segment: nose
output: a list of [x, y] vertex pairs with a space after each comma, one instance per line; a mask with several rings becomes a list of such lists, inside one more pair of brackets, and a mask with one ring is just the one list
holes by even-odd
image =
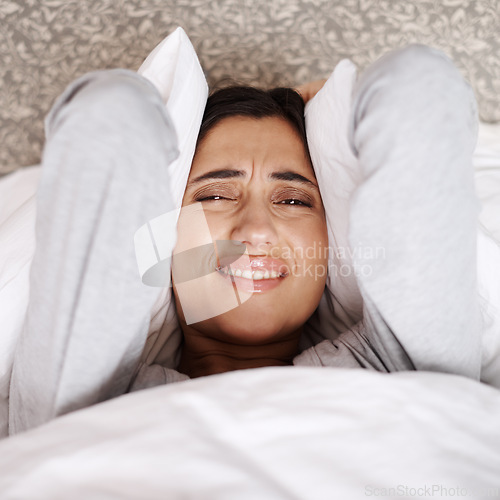
[[234, 222], [231, 239], [243, 242], [247, 245], [247, 250], [249, 254], [261, 254], [266, 252], [272, 247], [278, 243], [278, 234], [271, 214], [264, 201], [253, 197], [252, 199], [248, 199], [238, 212]]

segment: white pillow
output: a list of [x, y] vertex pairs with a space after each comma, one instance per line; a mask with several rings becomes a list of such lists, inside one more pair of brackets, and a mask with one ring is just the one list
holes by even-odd
[[36, 213], [35, 194], [40, 174], [40, 167], [30, 167], [15, 172], [0, 180], [0, 438], [7, 436], [9, 384], [15, 345], [22, 328], [27, 308], [29, 289], [29, 272], [35, 247], [35, 217]]
[[178, 141], [179, 157], [169, 166], [169, 174], [175, 206], [180, 207], [194, 154], [197, 138], [208, 94], [208, 86], [202, 69], [195, 51], [188, 37], [182, 28], [178, 27], [175, 31], [156, 46], [138, 69], [138, 73], [150, 80], [158, 88], [175, 127]]
[[327, 221], [330, 253], [328, 267], [327, 287], [330, 293], [325, 293], [316, 316], [309, 323], [309, 328], [306, 332], [308, 339], [302, 339], [301, 348], [305, 349], [311, 345], [317, 344], [326, 337], [332, 339], [362, 319], [362, 298], [352, 268], [352, 259], [350, 258], [348, 237], [349, 203], [350, 196], [362, 178], [357, 160], [350, 148], [347, 134], [352, 98], [352, 92], [357, 76], [356, 66], [348, 59], [340, 61], [323, 87], [306, 105], [305, 115], [307, 138], [312, 161], [324, 204]]
[[500, 243], [500, 124], [492, 124], [480, 123], [478, 143], [474, 153], [474, 159], [476, 191], [482, 203], [482, 210], [480, 216], [480, 220], [482, 224], [496, 241]]

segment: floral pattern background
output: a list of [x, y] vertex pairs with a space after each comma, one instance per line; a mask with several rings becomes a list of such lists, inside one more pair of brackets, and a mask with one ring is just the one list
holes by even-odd
[[328, 76], [340, 59], [350, 57], [361, 69], [390, 49], [414, 42], [424, 43], [444, 50], [454, 60], [474, 89], [478, 99], [481, 118], [486, 121], [500, 121], [500, 0], [414, 0], [410, 2], [397, 0], [18, 0], [0, 0], [0, 174], [39, 162], [44, 138], [43, 120], [53, 101], [70, 81], [90, 70], [118, 67], [137, 69], [153, 47], [179, 24], [186, 30], [196, 49], [211, 86], [229, 79], [262, 86], [293, 85]]

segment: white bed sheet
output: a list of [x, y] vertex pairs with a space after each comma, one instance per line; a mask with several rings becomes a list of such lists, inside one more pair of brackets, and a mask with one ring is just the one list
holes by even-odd
[[[422, 498], [423, 491], [432, 491], [434, 498], [456, 497], [487, 498], [491, 491], [500, 497], [500, 391], [459, 376], [422, 372], [390, 374], [328, 368], [274, 367], [226, 373], [133, 393], [57, 419], [37, 429], [0, 442], [0, 498], [5, 499], [195, 499], [305, 499], [359, 499], [374, 496], [385, 498]], [[409, 494], [405, 496], [390, 495], [389, 487]]]

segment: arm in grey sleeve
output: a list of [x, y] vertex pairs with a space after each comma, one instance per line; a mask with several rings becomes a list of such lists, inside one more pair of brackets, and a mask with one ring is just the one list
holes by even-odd
[[134, 233], [149, 220], [174, 208], [170, 190], [167, 167], [177, 155], [175, 131], [157, 90], [148, 80], [129, 70], [117, 69], [91, 72], [73, 82], [58, 99], [46, 119], [47, 140], [42, 159], [42, 175], [37, 193], [36, 248], [31, 268], [29, 305], [23, 331], [16, 348], [10, 391], [9, 412], [10, 434], [39, 425], [57, 416], [104, 400], [126, 392], [146, 340], [152, 308], [160, 290], [142, 284], [137, 266], [134, 247]]
[[[361, 368], [383, 372], [388, 372], [393, 371], [389, 358], [383, 353], [377, 352], [371, 344], [365, 332], [365, 325], [361, 321], [348, 330], [344, 332], [337, 338], [333, 340], [325, 340], [314, 346], [306, 350], [294, 358], [293, 364], [297, 366], [324, 366], [340, 368]], [[402, 349], [399, 347], [400, 363], [405, 362], [406, 364], [405, 369], [414, 369], [413, 365]], [[392, 344], [394, 339], [389, 337], [387, 340], [388, 345]]]
[[353, 266], [359, 270], [357, 281], [364, 301], [362, 322], [343, 334], [328, 348], [324, 343], [312, 348], [328, 354], [319, 364], [334, 366], [362, 366], [389, 371], [412, 369], [455, 373], [479, 379], [481, 364], [481, 340], [482, 322], [478, 299], [476, 245], [479, 204], [474, 191], [472, 156], [477, 134], [477, 112], [473, 93], [451, 61], [442, 52], [418, 45], [389, 53], [367, 69], [356, 85], [349, 130], [351, 146], [360, 163], [363, 178], [350, 199], [349, 241], [353, 254]]

